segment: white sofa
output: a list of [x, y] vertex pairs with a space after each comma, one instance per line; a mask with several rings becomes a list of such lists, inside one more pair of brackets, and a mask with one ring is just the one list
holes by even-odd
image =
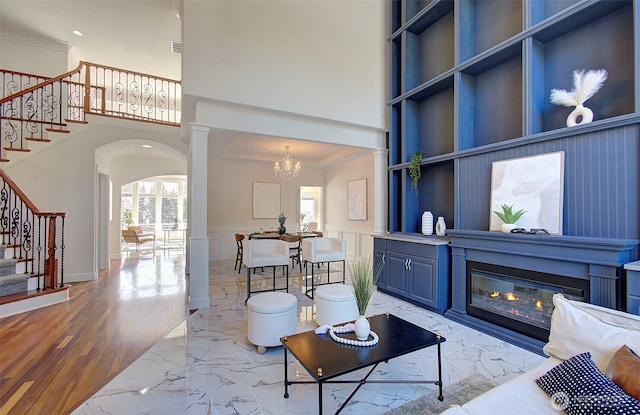
[[[631, 376], [635, 378], [635, 399], [610, 384], [604, 393], [602, 389], [592, 389], [595, 382], [612, 383], [604, 375], [615, 353], [617, 362], [621, 353], [616, 353], [625, 344], [636, 353], [640, 352], [640, 317], [626, 313], [566, 299], [558, 293], [554, 297], [554, 308], [549, 339], [543, 350], [549, 358], [532, 370], [500, 385], [461, 406], [453, 407], [442, 413], [448, 415], [477, 415], [481, 414], [510, 415], [515, 413], [544, 414], [581, 413], [595, 414], [602, 413], [640, 414], [640, 403], [637, 399], [637, 386], [640, 382], [640, 357], [631, 355], [634, 372]], [[544, 385], [561, 386], [548, 395], [535, 381], [542, 377]], [[590, 366], [589, 375], [584, 377], [583, 366]], [[589, 351], [592, 361], [583, 356], [573, 357]], [[608, 412], [611, 405], [618, 406], [619, 412]], [[625, 391], [629, 391], [629, 385], [625, 383]], [[629, 367], [629, 360], [622, 364]]]

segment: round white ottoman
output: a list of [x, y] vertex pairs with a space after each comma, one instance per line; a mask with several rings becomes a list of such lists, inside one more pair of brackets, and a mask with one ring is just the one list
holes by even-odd
[[247, 301], [248, 313], [248, 340], [256, 346], [259, 353], [264, 353], [267, 347], [280, 346], [281, 344], [279, 339], [286, 334], [295, 334], [297, 330], [297, 300], [295, 296], [289, 293], [277, 292], [265, 292], [253, 296]]
[[319, 326], [326, 325], [333, 325], [354, 320], [359, 316], [358, 310], [352, 289], [348, 286], [341, 284], [330, 284], [319, 286], [316, 290], [316, 321]]

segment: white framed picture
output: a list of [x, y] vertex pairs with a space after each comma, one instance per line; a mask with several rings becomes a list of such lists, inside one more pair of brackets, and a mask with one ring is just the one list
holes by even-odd
[[514, 212], [522, 209], [527, 212], [517, 221], [518, 228], [542, 228], [553, 234], [562, 234], [564, 177], [564, 152], [560, 151], [533, 156], [497, 161], [492, 164], [490, 218], [490, 230], [500, 230], [502, 222], [493, 211], [502, 211], [501, 205], [506, 204], [512, 206]]
[[367, 220], [367, 181], [366, 178], [348, 182], [348, 220]]
[[253, 219], [270, 219], [277, 218], [280, 212], [280, 183], [271, 183], [253, 182]]

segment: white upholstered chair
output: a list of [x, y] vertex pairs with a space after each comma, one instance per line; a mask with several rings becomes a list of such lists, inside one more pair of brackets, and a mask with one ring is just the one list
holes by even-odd
[[[275, 276], [277, 267], [282, 266], [285, 273], [286, 288], [278, 288], [278, 290], [286, 290], [288, 293], [289, 261], [289, 246], [286, 242], [275, 239], [263, 239], [259, 240], [247, 240], [244, 245], [242, 254], [243, 256], [243, 262], [247, 271], [247, 301], [253, 293], [271, 291], [275, 291], [276, 287]], [[257, 268], [266, 268], [273, 267], [273, 276], [272, 289], [251, 290], [251, 270]]]
[[[305, 269], [305, 294], [310, 298], [314, 299], [314, 292], [316, 285], [322, 285], [332, 283], [345, 283], [346, 241], [342, 239], [323, 237], [316, 238], [304, 238], [302, 241], [302, 247]], [[342, 262], [342, 279], [339, 281], [330, 282], [330, 262]], [[320, 282], [316, 284], [314, 276], [314, 267], [323, 263], [327, 263], [327, 278], [326, 282]], [[311, 265], [311, 277], [309, 277], [308, 270], [309, 265]], [[311, 279], [311, 288], [307, 285]]]

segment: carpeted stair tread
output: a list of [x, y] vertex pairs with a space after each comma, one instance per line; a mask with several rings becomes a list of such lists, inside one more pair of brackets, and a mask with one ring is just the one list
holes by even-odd
[[12, 274], [8, 275], [0, 275], [0, 296], [8, 295], [22, 292], [26, 292], [28, 288], [28, 284], [29, 276], [25, 274]]

